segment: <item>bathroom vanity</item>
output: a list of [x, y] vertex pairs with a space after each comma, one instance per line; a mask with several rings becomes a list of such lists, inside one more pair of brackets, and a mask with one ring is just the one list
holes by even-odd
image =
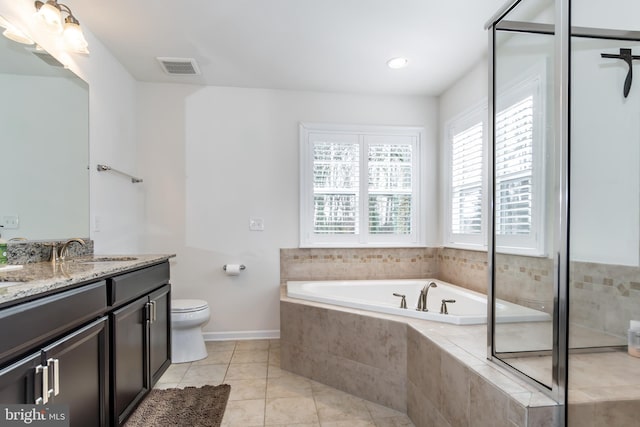
[[169, 255], [145, 255], [132, 257], [80, 257], [54, 266], [45, 262], [28, 264], [21, 270], [0, 274], [0, 403], [57, 404], [69, 405], [70, 426], [117, 426], [122, 424], [170, 365], [170, 310]]

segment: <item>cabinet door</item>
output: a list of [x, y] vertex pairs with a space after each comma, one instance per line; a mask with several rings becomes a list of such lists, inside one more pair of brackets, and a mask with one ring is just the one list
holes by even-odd
[[41, 367], [41, 352], [39, 351], [0, 370], [0, 402], [11, 404], [31, 404], [35, 403], [36, 399], [41, 398], [43, 385], [43, 374], [41, 369], [36, 368]]
[[107, 418], [108, 388], [108, 363], [106, 357], [108, 355], [107, 318], [103, 317], [49, 345], [43, 349], [43, 355], [48, 367], [49, 381], [49, 402], [69, 405], [69, 420], [72, 427], [106, 426], [108, 422]]
[[150, 388], [148, 357], [148, 324], [149, 320], [148, 311], [149, 307], [148, 297], [144, 296], [113, 312], [111, 322], [111, 333], [113, 381], [111, 401], [113, 406], [116, 425], [120, 425], [136, 406]]
[[166, 285], [149, 295], [149, 301], [151, 305], [150, 338], [150, 345], [149, 354], [150, 362], [151, 386], [153, 386], [167, 369], [171, 363], [171, 349], [170, 308], [170, 285]]

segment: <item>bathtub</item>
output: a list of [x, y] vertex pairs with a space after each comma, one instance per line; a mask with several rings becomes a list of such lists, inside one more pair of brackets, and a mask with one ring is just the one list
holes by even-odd
[[[485, 324], [487, 320], [487, 296], [482, 294], [438, 280], [422, 279], [418, 280], [360, 280], [338, 281], [287, 281], [287, 296], [289, 297], [342, 306], [447, 323], [460, 325]], [[496, 315], [497, 323], [551, 321], [551, 316], [547, 313], [501, 300], [497, 300]], [[427, 312], [416, 310], [419, 294], [424, 285], [433, 281], [438, 285], [429, 289], [428, 297]], [[442, 299], [452, 299], [457, 302], [447, 304], [448, 314], [439, 314]], [[401, 298], [392, 295], [395, 293], [406, 295], [407, 309], [400, 308]]]

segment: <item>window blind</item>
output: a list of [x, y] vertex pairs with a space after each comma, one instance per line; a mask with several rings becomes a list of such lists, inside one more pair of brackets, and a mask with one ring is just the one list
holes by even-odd
[[451, 232], [455, 234], [467, 234], [480, 235], [482, 231], [482, 200], [483, 142], [483, 123], [479, 122], [452, 136], [451, 147]]
[[496, 233], [502, 235], [527, 235], [532, 232], [533, 204], [533, 103], [533, 96], [529, 96], [503, 110], [496, 115], [495, 181], [496, 191], [495, 206], [496, 218]]

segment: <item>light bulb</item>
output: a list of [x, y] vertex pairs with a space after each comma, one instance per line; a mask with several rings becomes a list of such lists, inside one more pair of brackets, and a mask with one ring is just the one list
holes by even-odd
[[58, 34], [62, 32], [63, 28], [62, 23], [62, 17], [60, 9], [48, 2], [43, 4], [38, 11], [37, 14], [45, 25], [47, 29], [51, 32]]
[[68, 50], [78, 53], [83, 53], [88, 54], [88, 43], [85, 38], [81, 28], [79, 24], [72, 22], [66, 22], [64, 28], [63, 37], [65, 45]]

